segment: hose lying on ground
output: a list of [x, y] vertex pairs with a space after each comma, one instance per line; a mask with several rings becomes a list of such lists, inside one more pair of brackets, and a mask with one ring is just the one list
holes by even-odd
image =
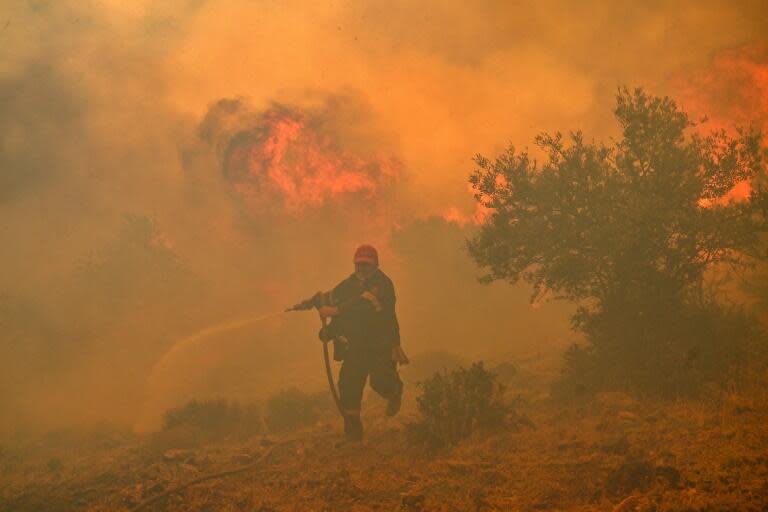
[[246, 472], [255, 468], [269, 456], [275, 448], [286, 445], [297, 440], [291, 439], [283, 442], [272, 445], [266, 450], [253, 462], [245, 466], [199, 477], [176, 487], [168, 490], [141, 503], [130, 511], [135, 512], [146, 509], [150, 505], [155, 504], [164, 499], [172, 495], [180, 492], [194, 485], [210, 480], [227, 477]]

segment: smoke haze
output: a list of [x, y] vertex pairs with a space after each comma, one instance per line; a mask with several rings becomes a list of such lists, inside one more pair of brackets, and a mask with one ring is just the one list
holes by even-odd
[[380, 249], [383, 269], [395, 280], [404, 346], [412, 353], [441, 349], [477, 358], [516, 352], [558, 349], [571, 340], [567, 307], [557, 304], [529, 305], [530, 290], [522, 286], [481, 286], [462, 242], [473, 230], [475, 206], [466, 184], [475, 153], [493, 154], [510, 143], [524, 148], [539, 131], [583, 128], [588, 137], [603, 138], [615, 132], [611, 110], [617, 86], [644, 86], [655, 94], [670, 94], [717, 125], [768, 120], [768, 16], [763, 2], [434, 2], [251, 2], [231, 0], [127, 1], [35, 1], [8, 1], [0, 14], [0, 358], [0, 413], [2, 434], [102, 420], [153, 429], [163, 409], [198, 396], [252, 397], [296, 383], [319, 387], [323, 381], [314, 315], [284, 315], [213, 334], [157, 368], [174, 343], [211, 326], [278, 311], [349, 275], [354, 247], [368, 241]]

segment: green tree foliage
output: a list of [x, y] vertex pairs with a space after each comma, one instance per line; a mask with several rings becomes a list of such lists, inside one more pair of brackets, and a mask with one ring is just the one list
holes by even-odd
[[[703, 135], [671, 99], [654, 97], [641, 90], [622, 90], [618, 91], [615, 115], [623, 132], [619, 139], [608, 144], [586, 141], [580, 131], [565, 139], [560, 133], [540, 135], [534, 140], [547, 158], [541, 165], [525, 153], [511, 148], [494, 160], [476, 156], [477, 167], [470, 179], [479, 202], [492, 209], [492, 215], [468, 245], [475, 262], [485, 271], [483, 281], [504, 280], [514, 283], [521, 280], [533, 286], [535, 300], [545, 295], [568, 300], [579, 305], [572, 324], [591, 342], [588, 348], [571, 350], [568, 368], [596, 387], [634, 387], [663, 394], [694, 388], [743, 352], [743, 343], [757, 335], [748, 320], [736, 309], [719, 304], [705, 286], [707, 271], [723, 264], [742, 269], [767, 260], [759, 240], [768, 230], [768, 194], [757, 178], [765, 172], [760, 132], [740, 129], [735, 137], [721, 131]], [[737, 183], [748, 180], [754, 185], [747, 201], [727, 201], [723, 198]]]

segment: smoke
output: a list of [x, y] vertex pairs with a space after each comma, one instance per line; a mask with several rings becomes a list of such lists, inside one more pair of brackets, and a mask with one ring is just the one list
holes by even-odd
[[403, 165], [394, 155], [385, 153], [386, 143], [382, 136], [374, 137], [366, 127], [372, 126], [371, 117], [360, 101], [350, 96], [326, 97], [320, 106], [304, 108], [274, 103], [263, 111], [254, 111], [241, 100], [220, 100], [212, 106], [199, 127], [200, 136], [216, 153], [226, 186], [235, 198], [253, 215], [262, 217], [305, 218], [320, 210], [325, 214], [336, 213], [346, 218], [356, 218], [360, 226], [367, 226], [368, 232], [361, 235], [383, 241], [395, 223], [391, 210], [396, 201], [396, 186], [403, 175]]
[[462, 240], [482, 217], [466, 187], [474, 153], [492, 154], [509, 143], [526, 147], [538, 131], [583, 127], [590, 136], [603, 137], [614, 133], [610, 111], [617, 85], [645, 85], [656, 93], [684, 93], [681, 81], [700, 92], [701, 109], [727, 120], [743, 104], [766, 106], [753, 93], [765, 84], [747, 77], [754, 64], [764, 65], [765, 10], [760, 2], [655, 2], [641, 6], [626, 2], [588, 2], [571, 7], [558, 3], [364, 2], [308, 3], [181, 0], [174, 2], [69, 1], [10, 1], [0, 18], [0, 238], [4, 249], [0, 254], [0, 414], [3, 433], [95, 421], [135, 424], [150, 398], [163, 394], [155, 410], [198, 395], [255, 396], [294, 382], [312, 385], [318, 350], [311, 340], [318, 320], [308, 315], [285, 316], [215, 337], [178, 357], [159, 389], [147, 384], [151, 371], [176, 342], [208, 327], [278, 310], [340, 280], [350, 272], [350, 255], [358, 243], [371, 242], [381, 249], [383, 266], [397, 285], [404, 342], [411, 352], [446, 348], [479, 358], [526, 347], [546, 348], [568, 338], [566, 312], [558, 307], [529, 308], [525, 288], [478, 286]]
[[751, 125], [764, 129], [768, 123], [768, 48], [763, 44], [750, 44], [721, 50], [715, 53], [711, 61], [701, 70], [693, 76], [679, 77], [678, 82], [680, 101], [690, 113], [706, 119], [702, 124], [707, 129], [731, 129], [736, 125], [746, 126]]

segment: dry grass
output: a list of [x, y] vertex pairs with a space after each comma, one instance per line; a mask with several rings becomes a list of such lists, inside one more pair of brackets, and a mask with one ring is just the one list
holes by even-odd
[[[214, 511], [375, 510], [437, 511], [476, 510], [539, 510], [608, 511], [624, 503], [619, 509], [648, 512], [662, 510], [767, 510], [768, 502], [768, 390], [764, 374], [755, 374], [724, 389], [712, 390], [703, 399], [669, 402], [637, 400], [619, 393], [603, 393], [588, 401], [564, 405], [540, 398], [539, 390], [509, 389], [507, 398], [524, 394], [516, 407], [524, 420], [495, 433], [475, 433], [452, 448], [435, 455], [411, 443], [403, 428], [416, 414], [412, 396], [405, 404], [405, 416], [397, 420], [385, 420], [381, 403], [369, 405], [365, 417], [369, 435], [364, 444], [335, 448], [340, 426], [335, 419], [292, 434], [300, 441], [277, 446], [264, 466], [228, 479], [214, 480], [190, 488], [159, 506], [157, 510]], [[246, 465], [283, 436], [217, 442], [163, 453], [143, 451], [148, 439], [128, 436], [108, 447], [86, 442], [87, 449], [56, 453], [62, 464], [58, 469], [48, 465], [54, 451], [28, 451], [12, 465], [14, 451], [7, 447], [0, 462], [3, 473], [1, 510], [53, 510], [121, 511], [173, 486], [209, 473]]]

